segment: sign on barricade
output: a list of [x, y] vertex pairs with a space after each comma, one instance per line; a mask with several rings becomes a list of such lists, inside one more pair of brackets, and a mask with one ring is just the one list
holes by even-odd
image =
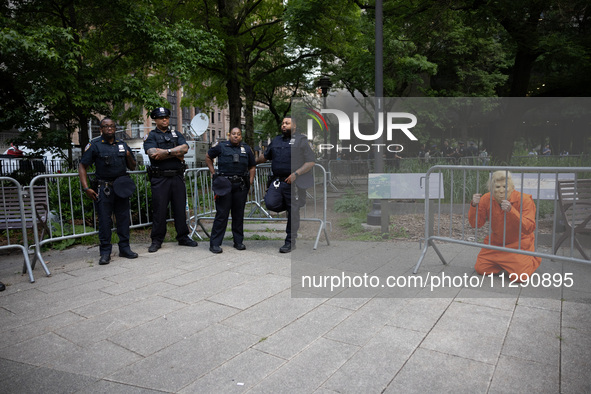
[[383, 174], [378, 173], [374, 174], [369, 174], [368, 187], [368, 199], [424, 199], [426, 190], [425, 186], [425, 182], [429, 181], [429, 199], [440, 199], [444, 198], [443, 178], [441, 174], [427, 178], [425, 173], [405, 173]]
[[[513, 180], [515, 185], [515, 189], [523, 193], [530, 194], [534, 199], [547, 200], [556, 200], [556, 190], [557, 180], [570, 180], [574, 179], [574, 173], [543, 174], [541, 173], [536, 174], [528, 173], [513, 173]], [[523, 187], [522, 184], [522, 178], [523, 180]], [[538, 189], [539, 191], [539, 197], [538, 194]]]

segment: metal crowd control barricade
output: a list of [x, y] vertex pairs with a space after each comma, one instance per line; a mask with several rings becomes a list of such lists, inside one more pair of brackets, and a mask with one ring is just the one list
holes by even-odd
[[200, 240], [204, 240], [197, 231], [199, 226], [209, 238], [209, 234], [201, 222], [199, 218], [211, 216], [215, 214], [215, 206], [214, 195], [212, 191], [212, 179], [208, 167], [202, 167], [200, 168], [190, 168], [185, 173], [185, 179], [187, 182], [187, 208], [188, 210], [187, 219], [190, 231], [191, 229], [190, 237], [197, 236]]
[[[211, 187], [211, 177], [208, 168], [200, 168], [198, 169], [189, 169], [186, 174], [189, 181], [188, 189], [189, 213], [189, 224], [192, 231], [191, 235], [197, 234], [201, 238], [197, 232], [199, 226], [209, 238], [209, 234], [203, 225], [202, 220], [214, 220], [216, 211], [213, 191]], [[316, 182], [312, 190], [308, 189], [308, 196], [313, 203], [307, 204], [302, 210], [301, 221], [319, 222], [319, 227], [313, 249], [317, 249], [320, 238], [323, 232], [329, 245], [329, 238], [326, 230], [327, 222], [327, 176], [324, 168], [316, 163], [313, 169], [315, 180], [320, 180], [320, 187]], [[266, 210], [263, 202], [268, 178], [271, 172], [270, 164], [257, 165], [254, 184], [249, 193], [246, 206], [250, 206], [250, 210], [245, 210], [245, 221], [258, 221], [283, 222], [287, 219], [274, 217]]]
[[[49, 196], [48, 216], [49, 214], [47, 236], [39, 240], [37, 220], [33, 222], [34, 250], [35, 256], [32, 263], [33, 269], [38, 259], [49, 275], [48, 271], [41, 253], [41, 246], [45, 244], [98, 234], [98, 219], [94, 208], [94, 204], [81, 189], [78, 173], [67, 173], [63, 174], [49, 174], [39, 175], [32, 179], [30, 186], [31, 190], [38, 186], [42, 185], [47, 188]], [[152, 224], [150, 217], [150, 187], [146, 175], [146, 171], [132, 171], [128, 172], [136, 184], [136, 191], [130, 198], [130, 228], [138, 228], [147, 226]], [[31, 197], [35, 218], [36, 212], [35, 195], [31, 192]], [[89, 177], [93, 177], [94, 173], [88, 173]]]
[[[539, 238], [540, 201], [545, 200], [552, 201], [554, 212], [552, 220], [552, 245], [547, 248], [551, 251], [556, 250], [556, 229], [560, 219], [560, 210], [558, 206], [557, 187], [558, 181], [562, 179], [573, 179], [573, 190], [577, 191], [577, 184], [582, 181], [582, 177], [589, 177], [591, 173], [591, 168], [585, 167], [509, 167], [440, 165], [430, 168], [426, 175], [425, 190], [425, 195], [429, 196], [429, 177], [433, 174], [444, 172], [445, 195], [451, 197], [449, 202], [444, 208], [441, 199], [435, 209], [436, 228], [432, 235], [429, 234], [430, 207], [429, 200], [425, 200], [425, 233], [424, 238], [425, 244], [413, 273], [417, 273], [430, 245], [434, 249], [443, 264], [447, 264], [446, 260], [436, 245], [435, 241], [452, 243], [526, 255], [555, 260], [590, 264], [591, 261], [575, 256], [575, 231], [574, 227], [570, 229], [570, 249], [564, 256], [542, 252], [538, 246]], [[466, 228], [469, 206], [473, 193], [479, 193], [484, 194], [489, 177], [495, 171], [511, 171], [516, 191], [532, 195], [536, 208], [535, 248], [533, 252], [521, 249], [521, 238], [517, 249], [500, 246], [491, 245], [478, 242], [480, 231], [480, 237], [484, 235], [484, 230], [470, 227]], [[461, 228], [454, 228], [453, 217], [455, 211], [461, 218]], [[449, 228], [441, 226], [444, 210], [449, 216]], [[573, 199], [571, 211], [574, 218], [577, 214], [577, 200]], [[491, 234], [491, 220], [484, 226]], [[506, 233], [506, 216], [503, 239]], [[519, 231], [521, 234], [521, 219]]]
[[[0, 230], [3, 230], [5, 235], [5, 245], [0, 246], [0, 249], [21, 249], [24, 259], [24, 269], [28, 274], [31, 284], [35, 281], [33, 274], [28, 250], [29, 246], [28, 242], [27, 225], [28, 218], [25, 210], [23, 193], [21, 185], [17, 180], [7, 177], [0, 177]], [[20, 230], [22, 239], [18, 240], [12, 230]], [[28, 214], [32, 214], [31, 223], [36, 221], [33, 210]], [[44, 264], [45, 271], [48, 276], [51, 274]]]
[[366, 160], [330, 160], [328, 163], [330, 178], [330, 185], [334, 191], [338, 191], [336, 185], [355, 187], [357, 183], [367, 183], [367, 175], [370, 171], [370, 163]]

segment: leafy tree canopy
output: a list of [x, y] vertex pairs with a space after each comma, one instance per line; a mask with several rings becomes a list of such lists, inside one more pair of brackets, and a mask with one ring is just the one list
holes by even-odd
[[[146, 0], [34, 0], [19, 2], [3, 0], [1, 4], [0, 56], [2, 87], [0, 110], [12, 116], [2, 117], [0, 125], [2, 129], [18, 128], [22, 131], [18, 140], [32, 148], [69, 148], [73, 131], [79, 129], [81, 145], [88, 141], [88, 122], [98, 114], [112, 116], [120, 121], [140, 117], [140, 108], [165, 103], [160, 94], [167, 86], [176, 86], [178, 80], [185, 78], [200, 64], [214, 64], [223, 45], [213, 34], [195, 29], [186, 21], [172, 23], [165, 17], [167, 9], [158, 8]], [[47, 119], [57, 126], [52, 129], [47, 126]]]

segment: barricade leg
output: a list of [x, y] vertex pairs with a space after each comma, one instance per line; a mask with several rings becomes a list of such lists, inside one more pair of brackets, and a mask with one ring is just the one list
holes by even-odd
[[433, 242], [431, 239], [428, 239], [423, 249], [419, 259], [414, 269], [413, 270], [413, 274], [416, 274], [424, 258], [429, 247], [430, 246], [432, 247], [440, 259], [443, 264], [445, 265], [449, 264], [447, 262], [437, 247]]

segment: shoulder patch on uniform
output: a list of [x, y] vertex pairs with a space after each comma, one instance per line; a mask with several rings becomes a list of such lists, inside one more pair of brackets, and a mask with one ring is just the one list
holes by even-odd
[[84, 150], [85, 152], [91, 147], [91, 143], [88, 143], [85, 148]]
[[147, 137], [148, 139], [149, 133], [149, 132], [145, 134], [143, 138], [143, 141], [146, 141]]
[[214, 147], [218, 145], [219, 143], [219, 141], [216, 141], [213, 145], [212, 143], [212, 147]]

